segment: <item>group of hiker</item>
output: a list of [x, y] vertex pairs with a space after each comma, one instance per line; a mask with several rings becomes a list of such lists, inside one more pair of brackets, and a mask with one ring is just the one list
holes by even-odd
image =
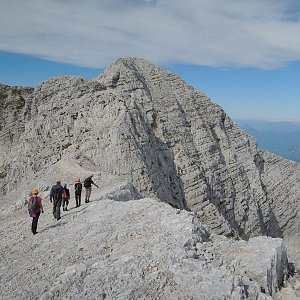
[[[68, 188], [66, 183], [62, 186], [60, 179], [56, 180], [56, 184], [52, 186], [50, 193], [50, 201], [53, 205], [53, 215], [56, 220], [61, 220], [60, 209], [62, 205], [64, 211], [68, 211], [68, 207], [70, 198], [70, 191]], [[37, 227], [38, 221], [40, 214], [44, 212], [42, 204], [42, 199], [38, 195], [40, 191], [36, 188], [32, 188], [31, 195], [28, 200], [28, 206], [29, 216], [32, 217], [32, 223], [31, 230], [34, 235], [37, 234]], [[89, 203], [91, 194], [92, 184], [98, 187], [98, 185], [94, 183], [92, 179], [93, 175], [88, 176], [82, 184], [80, 178], [76, 178], [76, 181], [74, 185], [76, 208], [81, 206], [81, 196], [83, 187], [85, 187], [85, 203]]]

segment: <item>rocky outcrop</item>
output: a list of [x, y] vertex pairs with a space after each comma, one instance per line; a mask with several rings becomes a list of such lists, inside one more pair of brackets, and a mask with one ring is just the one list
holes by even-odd
[[25, 125], [25, 117], [26, 113], [25, 108], [26, 99], [30, 94], [33, 90], [33, 88], [11, 87], [4, 85], [0, 84], [0, 153], [0, 193], [2, 194], [6, 192], [5, 183], [10, 180], [9, 170], [11, 165], [10, 162], [12, 159], [11, 151], [14, 146], [19, 143], [19, 139], [21, 135], [24, 131]]
[[[124, 58], [117, 61], [106, 69], [104, 73], [89, 81], [79, 77], [66, 77], [54, 78], [42, 83], [26, 95], [24, 107], [20, 111], [21, 132], [17, 142], [11, 143], [4, 137], [8, 124], [2, 125], [1, 140], [6, 146], [1, 149], [1, 190], [4, 195], [11, 191], [9, 197], [19, 198], [20, 192], [38, 181], [41, 189], [48, 189], [43, 183], [43, 178], [55, 177], [59, 174], [69, 180], [93, 171], [104, 176], [112, 175], [132, 182], [143, 197], [157, 197], [175, 207], [193, 211], [201, 221], [209, 225], [215, 232], [229, 236], [238, 236], [245, 239], [261, 234], [279, 237], [298, 233], [298, 188], [295, 183], [300, 174], [299, 165], [257, 151], [255, 140], [238, 127], [219, 106], [211, 102], [207, 96], [188, 85], [174, 74], [159, 68], [142, 59]], [[74, 166], [74, 175], [59, 167], [67, 160]], [[293, 212], [283, 211], [284, 207], [290, 208]], [[8, 201], [7, 196], [3, 196], [2, 202]], [[288, 172], [295, 175], [286, 178]], [[290, 190], [285, 187], [294, 186]]]
[[266, 223], [266, 219], [260, 218], [262, 224], [266, 224], [261, 234], [268, 234], [279, 237], [283, 237], [292, 251], [298, 254], [296, 260], [300, 262], [299, 247], [299, 219], [300, 179], [298, 169], [299, 171], [299, 164], [282, 158], [274, 154], [263, 151], [262, 156], [265, 162], [264, 167], [264, 172], [261, 176], [263, 182], [265, 186], [269, 208], [268, 220]]
[[[1, 232], [0, 255], [5, 258], [0, 270], [1, 293], [9, 299], [25, 298], [58, 299], [63, 295], [70, 298], [147, 299], [270, 299], [283, 299], [288, 295], [298, 297], [297, 283], [278, 293], [288, 272], [287, 254], [281, 236], [288, 244], [291, 256], [296, 262], [300, 261], [297, 255], [299, 228], [299, 188], [300, 166], [270, 153], [258, 151], [255, 140], [238, 127], [219, 106], [211, 102], [209, 98], [185, 83], [176, 75], [153, 65], [143, 59], [123, 58], [110, 65], [102, 74], [92, 80], [69, 76], [50, 79], [33, 88], [0, 86], [0, 200]], [[65, 214], [61, 223], [53, 224], [50, 213], [42, 215], [46, 222], [40, 225], [40, 240], [28, 236], [26, 220], [19, 212], [24, 209], [24, 201], [32, 187], [39, 187], [43, 197], [47, 199], [51, 185], [59, 177], [69, 184], [73, 195], [72, 181], [78, 176], [82, 178], [92, 173], [101, 189], [93, 191], [94, 203]], [[25, 259], [20, 253], [26, 253]], [[46, 209], [51, 210], [46, 202]]]
[[179, 299], [271, 299], [278, 291], [287, 275], [287, 254], [282, 240], [265, 237], [257, 237], [247, 241], [236, 241], [214, 234], [208, 227], [201, 224], [194, 213], [176, 209], [155, 199], [129, 200], [138, 198], [135, 189], [129, 182], [103, 188], [99, 194], [94, 190], [92, 202], [64, 213], [61, 221], [57, 223], [51, 219], [51, 208], [49, 202], [45, 201], [45, 212], [40, 218], [38, 229], [39, 233], [35, 236], [30, 234], [30, 226], [24, 209], [24, 213], [1, 217], [0, 231], [2, 239], [0, 250], [2, 261], [0, 268], [0, 285], [2, 299]]
[[19, 142], [20, 135], [24, 132], [25, 121], [25, 117], [26, 113], [24, 109], [25, 107], [26, 100], [33, 90], [33, 88], [19, 87], [11, 87], [4, 85], [0, 84], [0, 135], [1, 143], [0, 148], [2, 153], [6, 149], [8, 150], [11, 146]]

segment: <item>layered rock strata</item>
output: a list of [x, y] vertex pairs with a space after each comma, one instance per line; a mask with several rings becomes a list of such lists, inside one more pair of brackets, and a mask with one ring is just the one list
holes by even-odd
[[[261, 234], [276, 237], [298, 234], [298, 215], [299, 189], [297, 184], [300, 173], [300, 165], [258, 151], [255, 140], [238, 127], [219, 106], [211, 102], [209, 98], [185, 83], [176, 75], [153, 65], [143, 59], [125, 58], [117, 61], [111, 65], [100, 75], [92, 80], [86, 80], [80, 77], [67, 77], [53, 78], [40, 84], [33, 90], [26, 90], [25, 102], [18, 112], [18, 118], [1, 125], [1, 179], [1, 189], [4, 203], [10, 197], [19, 197], [20, 191], [41, 179], [63, 161], [67, 160], [88, 172], [100, 172], [103, 176], [112, 175], [131, 181], [143, 197], [157, 197], [175, 207], [194, 211], [199, 219], [210, 226], [215, 232], [231, 236], [238, 236], [244, 239]], [[17, 140], [7, 138], [7, 131], [12, 127], [17, 128]], [[15, 110], [5, 111], [5, 115], [13, 114]], [[41, 184], [40, 189], [49, 188]], [[74, 179], [81, 174], [73, 174]]]
[[164, 203], [160, 203], [155, 199], [128, 200], [138, 198], [134, 187], [127, 182], [106, 189], [102, 186], [101, 193], [94, 192], [91, 203], [63, 213], [62, 220], [58, 222], [52, 220], [50, 203], [44, 200], [45, 212], [40, 218], [37, 235], [31, 235], [29, 222], [24, 208], [22, 215], [19, 211], [2, 218], [0, 231], [3, 241], [0, 245], [0, 253], [2, 258], [0, 279], [1, 295], [4, 299], [152, 299], [250, 299], [271, 300], [277, 294], [287, 275], [287, 256], [282, 240], [265, 237], [258, 237], [245, 241], [235, 241], [212, 233], [208, 227], [201, 224], [193, 212], [175, 209]]

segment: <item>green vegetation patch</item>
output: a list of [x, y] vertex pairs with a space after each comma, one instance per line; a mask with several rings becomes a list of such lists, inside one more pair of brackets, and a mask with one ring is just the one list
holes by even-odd
[[[21, 91], [16, 88], [12, 88], [11, 91], [8, 90], [0, 87], [0, 108], [3, 112], [3, 110], [9, 108], [7, 107], [12, 107], [12, 109], [20, 110], [24, 108], [25, 104], [25, 100], [21, 95]], [[13, 95], [12, 99], [7, 99], [9, 95], [9, 93], [7, 92], [11, 92], [12, 96]]]

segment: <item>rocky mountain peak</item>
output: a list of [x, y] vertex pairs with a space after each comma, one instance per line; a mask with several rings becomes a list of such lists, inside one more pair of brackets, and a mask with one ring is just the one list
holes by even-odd
[[[107, 199], [126, 200], [141, 198], [151, 198], [156, 199], [136, 205], [164, 211], [172, 216], [165, 219], [166, 223], [181, 222], [178, 213], [187, 216], [186, 226], [199, 222], [207, 225], [214, 234], [222, 235], [220, 243], [226, 239], [224, 252], [231, 248], [226, 237], [233, 241], [241, 240], [236, 249], [244, 249], [245, 242], [259, 235], [284, 238], [291, 254], [297, 261], [297, 253], [299, 229], [300, 169], [298, 164], [257, 149], [256, 141], [237, 126], [220, 106], [212, 102], [207, 96], [188, 85], [175, 74], [153, 65], [146, 60], [128, 57], [119, 59], [93, 80], [87, 80], [78, 76], [68, 76], [52, 78], [33, 88], [12, 87], [0, 85], [0, 191], [1, 215], [10, 220], [12, 208], [17, 209], [13, 213], [17, 215], [32, 187], [38, 187], [43, 196], [47, 199], [51, 185], [58, 177], [69, 184], [72, 193], [74, 179], [94, 174], [101, 190], [110, 185], [126, 181], [130, 187], [130, 192], [123, 189], [105, 195], [95, 194], [95, 200]], [[274, 289], [278, 290], [288, 266], [284, 247], [281, 240], [274, 241], [262, 238], [255, 246], [260, 243], [277, 249], [268, 254], [268, 261], [274, 262], [274, 254], [278, 259], [278, 274], [259, 281], [262, 289], [269, 287], [268, 295], [272, 295]], [[234, 284], [237, 295], [247, 294], [261, 297], [260, 288], [251, 285], [251, 292], [244, 288], [252, 279], [244, 281], [239, 276], [239, 284]], [[202, 253], [191, 240], [180, 247], [178, 260], [182, 260], [187, 252], [196, 257]], [[79, 280], [89, 267], [74, 263], [75, 272], [80, 272]], [[199, 238], [203, 229], [200, 225], [192, 229], [192, 233], [199, 233]], [[229, 285], [233, 286], [235, 273], [230, 271]], [[136, 209], [135, 204], [128, 204], [127, 212]], [[269, 272], [264, 267], [260, 277], [265, 278]], [[217, 263], [219, 273], [223, 262], [221, 258]], [[199, 240], [199, 248], [205, 243], [210, 241]], [[109, 211], [104, 208], [94, 207], [99, 211]], [[234, 293], [230, 288], [224, 295]], [[188, 218], [190, 212], [193, 216], [193, 222]], [[158, 205], [157, 200], [168, 204]], [[187, 262], [194, 269], [194, 263]], [[88, 260], [87, 266], [94, 262]], [[46, 239], [42, 244], [47, 247]], [[209, 276], [214, 277], [214, 271]]]
[[[6, 202], [8, 191], [13, 190], [17, 195], [29, 185], [36, 183], [45, 189], [44, 183], [34, 179], [43, 177], [48, 178], [56, 174], [70, 179], [81, 174], [72, 174], [61, 167], [66, 161], [83, 175], [92, 172], [112, 175], [131, 181], [143, 196], [153, 196], [176, 207], [194, 211], [202, 221], [210, 225], [216, 232], [228, 235], [235, 235], [247, 239], [253, 235], [260, 234], [282, 237], [285, 233], [296, 230], [285, 215], [282, 204], [288, 199], [297, 199], [298, 191], [294, 186], [295, 176], [284, 182], [279, 171], [279, 182], [273, 178], [272, 171], [280, 165], [289, 165], [288, 169], [298, 174], [300, 166], [279, 159], [269, 154], [258, 151], [255, 140], [238, 127], [222, 109], [201, 92], [188, 85], [175, 74], [162, 69], [142, 59], [126, 57], [119, 59], [93, 80], [89, 80], [76, 76], [68, 76], [52, 78], [42, 83], [33, 89], [2, 87], [2, 102], [8, 108], [1, 114], [1, 181], [2, 201]], [[17, 107], [8, 105], [12, 98], [17, 103], [18, 98], [23, 104]], [[284, 188], [277, 190], [278, 184], [285, 184]]]

